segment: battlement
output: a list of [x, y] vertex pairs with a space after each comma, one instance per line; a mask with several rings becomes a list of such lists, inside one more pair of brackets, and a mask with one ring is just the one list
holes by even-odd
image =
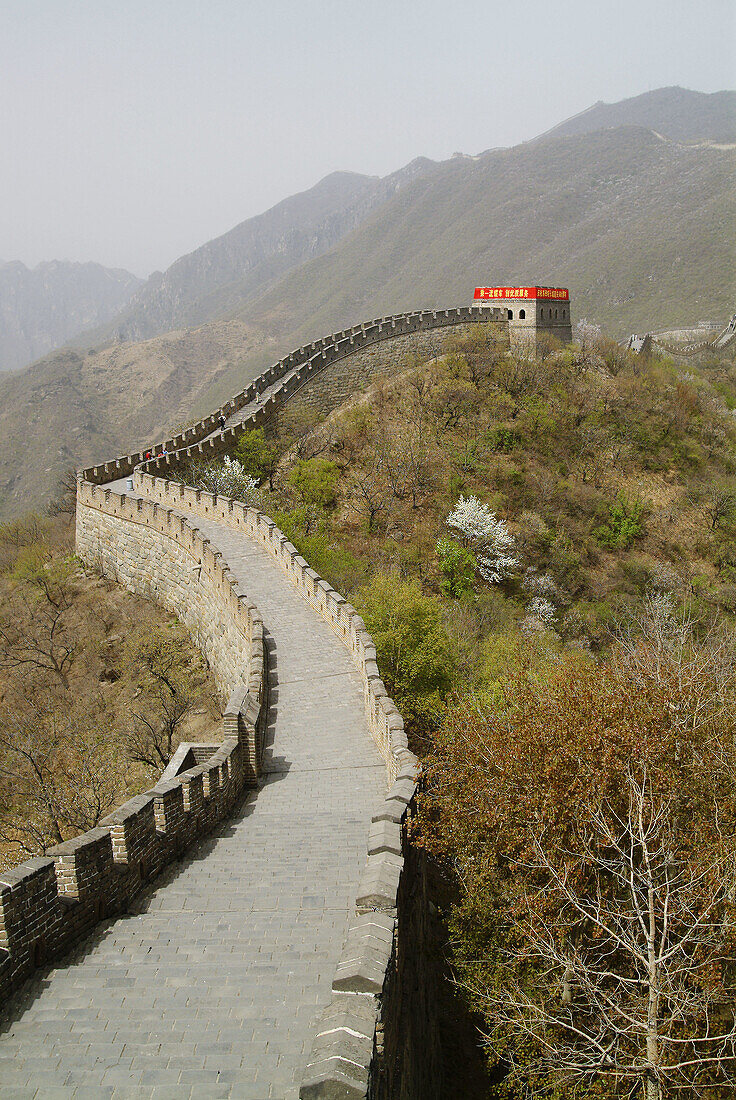
[[[157, 444], [153, 449], [154, 457], [165, 457], [175, 452], [185, 452], [216, 434], [222, 417], [227, 420], [246, 407], [258, 402], [266, 390], [273, 390], [249, 418], [250, 426], [259, 426], [268, 420], [277, 406], [299, 389], [311, 378], [331, 363], [355, 353], [358, 349], [401, 336], [461, 325], [495, 321], [503, 323], [502, 310], [490, 316], [488, 310], [475, 305], [445, 309], [413, 311], [363, 322], [349, 329], [338, 331], [301, 347], [273, 364], [257, 378], [212, 413], [181, 432]], [[140, 451], [79, 471], [83, 480], [96, 484], [102, 484], [130, 475], [136, 467], [145, 461], [145, 452]], [[232, 444], [238, 431], [235, 427], [225, 434], [227, 445]]]
[[221, 743], [209, 746], [200, 763], [184, 760], [150, 789], [112, 812], [96, 827], [0, 875], [0, 1004], [39, 966], [67, 952], [101, 920], [124, 911], [149, 880], [232, 813], [244, 789], [257, 785], [268, 693], [267, 666], [261, 614], [233, 582], [228, 567], [206, 537], [182, 516], [175, 516], [154, 502], [132, 500], [88, 483], [79, 482], [77, 502], [77, 545], [80, 555], [134, 591], [151, 596], [178, 613], [207, 654], [225, 704]]
[[[279, 566], [281, 575], [345, 646], [361, 684], [367, 725], [385, 765], [387, 795], [370, 821], [365, 867], [355, 894], [352, 919], [301, 1085], [301, 1097], [368, 1096], [381, 1100], [397, 1094], [406, 1060], [400, 1056], [402, 1004], [414, 986], [405, 976], [413, 936], [423, 923], [424, 890], [417, 888], [417, 857], [406, 840], [417, 788], [417, 759], [409, 749], [402, 718], [381, 680], [374, 643], [358, 613], [312, 568], [268, 517], [242, 503], [169, 480], [172, 468], [192, 455], [215, 456], [231, 448], [242, 431], [268, 423], [296, 395], [306, 393], [337, 364], [386, 340], [410, 340], [447, 327], [492, 322], [504, 333], [527, 317], [509, 318], [506, 302], [401, 314], [364, 323], [303, 346], [275, 364], [209, 416], [157, 446], [150, 461], [140, 451], [85, 470], [77, 483], [77, 551], [85, 561], [178, 614], [209, 661], [226, 708], [220, 745], [183, 745], [155, 786], [106, 817], [99, 827], [0, 877], [0, 993], [7, 996], [34, 968], [66, 951], [103, 918], [124, 911], [137, 892], [191, 843], [232, 813], [244, 790], [258, 782], [268, 701], [267, 658], [262, 617], [235, 582], [231, 565], [197, 525], [197, 520], [242, 533]], [[124, 494], [105, 484], [124, 478], [136, 496]], [[419, 1072], [429, 1082], [429, 1059], [423, 1054]], [[370, 782], [368, 773], [356, 772], [355, 783]], [[344, 759], [339, 770], [348, 771], [352, 761]]]

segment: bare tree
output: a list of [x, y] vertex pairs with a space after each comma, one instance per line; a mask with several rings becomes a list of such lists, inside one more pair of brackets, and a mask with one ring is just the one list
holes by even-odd
[[154, 713], [138, 713], [134, 714], [135, 724], [127, 739], [128, 752], [131, 759], [160, 771], [167, 767], [177, 746], [180, 727], [183, 720], [191, 708], [191, 700], [177, 691], [171, 693], [162, 692], [159, 697], [159, 709]]
[[399, 500], [411, 497], [413, 509], [417, 507], [420, 495], [428, 489], [431, 483], [428, 447], [425, 435], [413, 426], [409, 426], [399, 434], [383, 424], [378, 431], [374, 446], [372, 450], [376, 466], [381, 470], [394, 497]]
[[68, 626], [68, 614], [72, 605], [68, 589], [42, 570], [38, 578], [37, 593], [29, 592], [26, 586], [20, 586], [10, 594], [0, 624], [0, 669], [20, 669], [25, 667], [49, 673], [67, 690], [69, 686], [68, 672], [73, 660], [76, 647], [73, 633]]
[[531, 1062], [512, 1067], [512, 1073], [534, 1081], [533, 1092], [542, 1094], [552, 1083], [609, 1079], [631, 1096], [660, 1100], [671, 1091], [685, 1090], [696, 1096], [709, 1086], [736, 1086], [736, 1023], [731, 951], [736, 922], [733, 900], [732, 852], [716, 841], [708, 852], [692, 852], [673, 818], [669, 800], [654, 793], [645, 773], [639, 778], [629, 771], [624, 811], [604, 803], [580, 828], [577, 850], [550, 853], [543, 835], [535, 835], [531, 857], [519, 866], [526, 884], [520, 901], [523, 950], [511, 958], [496, 988], [477, 992], [486, 1001], [492, 1022], [518, 1035], [538, 1052]]
[[0, 713], [0, 749], [5, 777], [12, 779], [14, 791], [23, 795], [18, 807], [6, 806], [0, 816], [0, 838], [30, 854], [40, 854], [48, 847], [96, 825], [114, 804], [119, 791], [120, 775], [109, 730], [105, 739], [90, 732], [89, 713], [70, 713], [67, 699], [45, 689], [11, 692]]
[[648, 682], [675, 687], [678, 696], [669, 703], [669, 721], [682, 733], [702, 730], [714, 718], [732, 722], [736, 716], [736, 701], [734, 697], [734, 653], [736, 649], [736, 633], [716, 621], [696, 639], [696, 622], [690, 604], [686, 601], [683, 608], [672, 592], [650, 591], [641, 607], [630, 610], [625, 620], [619, 620], [614, 627], [619, 662], [635, 691]]
[[181, 639], [171, 638], [162, 632], [153, 636], [137, 649], [134, 659], [155, 689], [156, 707], [146, 712], [137, 712], [133, 715], [134, 726], [127, 736], [128, 753], [131, 759], [158, 770], [164, 769], [169, 763], [177, 745], [181, 724], [191, 708], [190, 680], [182, 665], [183, 652]]
[[716, 484], [711, 484], [707, 488], [701, 501], [701, 507], [712, 531], [724, 526], [729, 520], [733, 519], [736, 512], [736, 490], [732, 485]]
[[375, 532], [379, 518], [387, 509], [387, 505], [391, 494], [383, 479], [381, 473], [375, 469], [362, 469], [358, 468], [351, 471], [347, 480], [345, 505], [348, 510], [356, 514], [366, 521], [368, 532]]
[[76, 512], [77, 476], [74, 467], [69, 467], [58, 477], [55, 488], [55, 494], [47, 506], [46, 513], [51, 517], [63, 515], [74, 516]]

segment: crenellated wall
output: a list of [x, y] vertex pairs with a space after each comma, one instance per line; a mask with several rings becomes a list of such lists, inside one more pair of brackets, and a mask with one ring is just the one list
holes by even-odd
[[[358, 393], [364, 392], [378, 377], [387, 377], [400, 371], [411, 357], [434, 358], [440, 355], [447, 336], [446, 326], [417, 332], [403, 333], [386, 342], [378, 342], [354, 349], [350, 355], [330, 362], [315, 374], [311, 375], [302, 386], [289, 396], [288, 406], [313, 410], [324, 416]], [[453, 334], [460, 336], [467, 334], [473, 326], [466, 322], [453, 327]]]
[[[134, 474], [134, 491], [164, 509], [214, 521], [248, 534], [270, 552], [289, 581], [346, 645], [362, 678], [368, 725], [387, 769], [387, 794], [382, 808], [371, 821], [366, 866], [356, 897], [354, 918], [333, 981], [333, 994], [315, 1038], [300, 1093], [303, 1100], [319, 1100], [338, 1095], [386, 1100], [398, 1094], [424, 1100], [440, 1097], [436, 1061], [421, 1052], [419, 1041], [407, 1051], [397, 1020], [406, 1018], [412, 992], [400, 987], [410, 952], [406, 942], [400, 954], [402, 914], [415, 937], [427, 916], [413, 852], [408, 849], [408, 829], [417, 789], [418, 760], [408, 747], [403, 721], [380, 676], [373, 640], [355, 609], [315, 572], [271, 520], [255, 508], [141, 471]], [[417, 1021], [414, 1034], [430, 1034], [433, 1026]], [[407, 857], [410, 861], [411, 875], [404, 874]], [[412, 938], [407, 927], [404, 940]]]
[[200, 532], [166, 510], [148, 502], [124, 497], [100, 487], [80, 482], [77, 495], [76, 544], [79, 556], [106, 576], [116, 580], [133, 592], [151, 599], [175, 613], [187, 627], [212, 669], [224, 704], [237, 688], [244, 694], [248, 684], [252, 636], [252, 609], [243, 593], [239, 593], [220, 554]]
[[[77, 486], [77, 547], [81, 558], [135, 591], [156, 600], [180, 616], [210, 662], [223, 699], [228, 699], [221, 746], [183, 746], [158, 784], [107, 817], [99, 827], [0, 877], [0, 999], [8, 995], [38, 964], [70, 948], [103, 917], [122, 911], [147, 879], [232, 811], [244, 788], [257, 782], [267, 690], [262, 617], [234, 583], [227, 563], [197, 528], [196, 519], [214, 520], [259, 541], [280, 565], [285, 578], [344, 643], [362, 680], [368, 726], [386, 765], [387, 796], [371, 823], [365, 869], [355, 900], [355, 914], [332, 984], [332, 998], [316, 1034], [299, 1095], [305, 1100], [334, 1097], [439, 1099], [442, 1085], [422, 1049], [423, 1023], [419, 1020], [407, 1045], [400, 1023], [413, 1008], [407, 965], [409, 939], [421, 933], [426, 902], [407, 837], [417, 789], [418, 760], [409, 749], [403, 721], [380, 676], [374, 643], [357, 611], [312, 569], [267, 516], [241, 503], [184, 486], [161, 475], [190, 454], [216, 455], [232, 447], [240, 431], [269, 422], [295, 393], [323, 410], [338, 403], [382, 369], [375, 344], [394, 339], [393, 357], [402, 356], [416, 343], [425, 352], [435, 346], [440, 329], [502, 319], [473, 306], [451, 310], [419, 311], [365, 323], [305, 346], [277, 363], [216, 412], [156, 448], [152, 462], [137, 453], [82, 471]], [[104, 484], [130, 477], [137, 496], [123, 495]], [[222, 416], [232, 421], [225, 431], [218, 430]]]
[[[332, 363], [352, 355], [361, 348], [407, 335], [416, 334], [462, 325], [493, 322], [506, 329], [501, 309], [471, 306], [439, 310], [421, 310], [373, 320], [333, 334], [303, 346], [277, 362], [217, 410], [180, 433], [156, 445], [153, 452], [158, 455], [165, 451], [168, 456], [181, 451], [189, 452], [204, 442], [204, 454], [213, 455], [231, 447], [242, 429], [240, 422], [229, 427], [222, 434], [218, 430], [222, 416], [229, 422], [241, 411], [267, 394], [258, 408], [248, 416], [248, 427], [257, 427], [268, 422], [276, 411], [298, 390]], [[101, 485], [128, 476], [144, 461], [144, 452], [136, 452], [81, 471], [82, 480]]]
[[265, 547], [280, 565], [287, 579], [297, 588], [304, 599], [328, 624], [348, 648], [363, 681], [368, 724], [387, 768], [387, 783], [394, 783], [404, 764], [416, 767], [416, 758], [410, 753], [402, 719], [395, 705], [388, 695], [379, 674], [374, 643], [362, 619], [351, 605], [313, 570], [273, 522], [260, 511], [238, 502], [137, 470], [134, 476], [134, 490], [145, 498], [145, 503], [155, 502], [166, 515], [176, 511], [204, 519], [215, 520], [233, 529], [242, 531]]
[[78, 487], [77, 537], [79, 555], [137, 592], [154, 597], [186, 621], [208, 657], [226, 706], [220, 745], [210, 745], [206, 760], [159, 782], [103, 819], [99, 826], [0, 875], [0, 1005], [40, 965], [67, 952], [102, 919], [124, 911], [143, 885], [191, 844], [231, 814], [243, 791], [257, 783], [267, 698], [267, 674], [261, 615], [234, 583], [225, 564], [196, 527], [152, 503], [130, 500], [82, 481]]

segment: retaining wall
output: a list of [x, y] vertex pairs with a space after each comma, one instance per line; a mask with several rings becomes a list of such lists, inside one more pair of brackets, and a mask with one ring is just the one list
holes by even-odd
[[[447, 335], [444, 325], [441, 329], [433, 328], [424, 331], [407, 333], [395, 337], [389, 342], [376, 343], [355, 349], [350, 355], [330, 363], [311, 377], [289, 397], [288, 407], [304, 408], [325, 415], [358, 393], [364, 392], [377, 377], [394, 375], [405, 367], [407, 359], [411, 356], [434, 358], [442, 354], [442, 348]], [[464, 335], [470, 331], [471, 324], [465, 323], [453, 326], [453, 334]]]
[[232, 812], [244, 789], [257, 783], [267, 697], [267, 677], [261, 616], [234, 584], [228, 570], [205, 537], [183, 518], [167, 514], [155, 504], [130, 500], [90, 484], [78, 484], [78, 548], [80, 555], [135, 591], [154, 596], [188, 621], [208, 656], [223, 697], [228, 698], [220, 744], [211, 746], [206, 760], [170, 778], [162, 778], [153, 788], [129, 801], [102, 820], [99, 826], [0, 875], [0, 1005], [37, 967], [69, 950], [102, 919], [123, 911], [147, 881]]

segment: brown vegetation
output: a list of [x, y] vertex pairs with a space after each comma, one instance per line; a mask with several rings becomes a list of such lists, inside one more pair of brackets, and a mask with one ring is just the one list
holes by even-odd
[[165, 765], [180, 739], [209, 739], [219, 713], [213, 681], [182, 627], [161, 609], [84, 569], [72, 554], [73, 529], [62, 505], [53, 517], [32, 516], [0, 526], [0, 863], [9, 866], [93, 826], [116, 805], [148, 786]]

